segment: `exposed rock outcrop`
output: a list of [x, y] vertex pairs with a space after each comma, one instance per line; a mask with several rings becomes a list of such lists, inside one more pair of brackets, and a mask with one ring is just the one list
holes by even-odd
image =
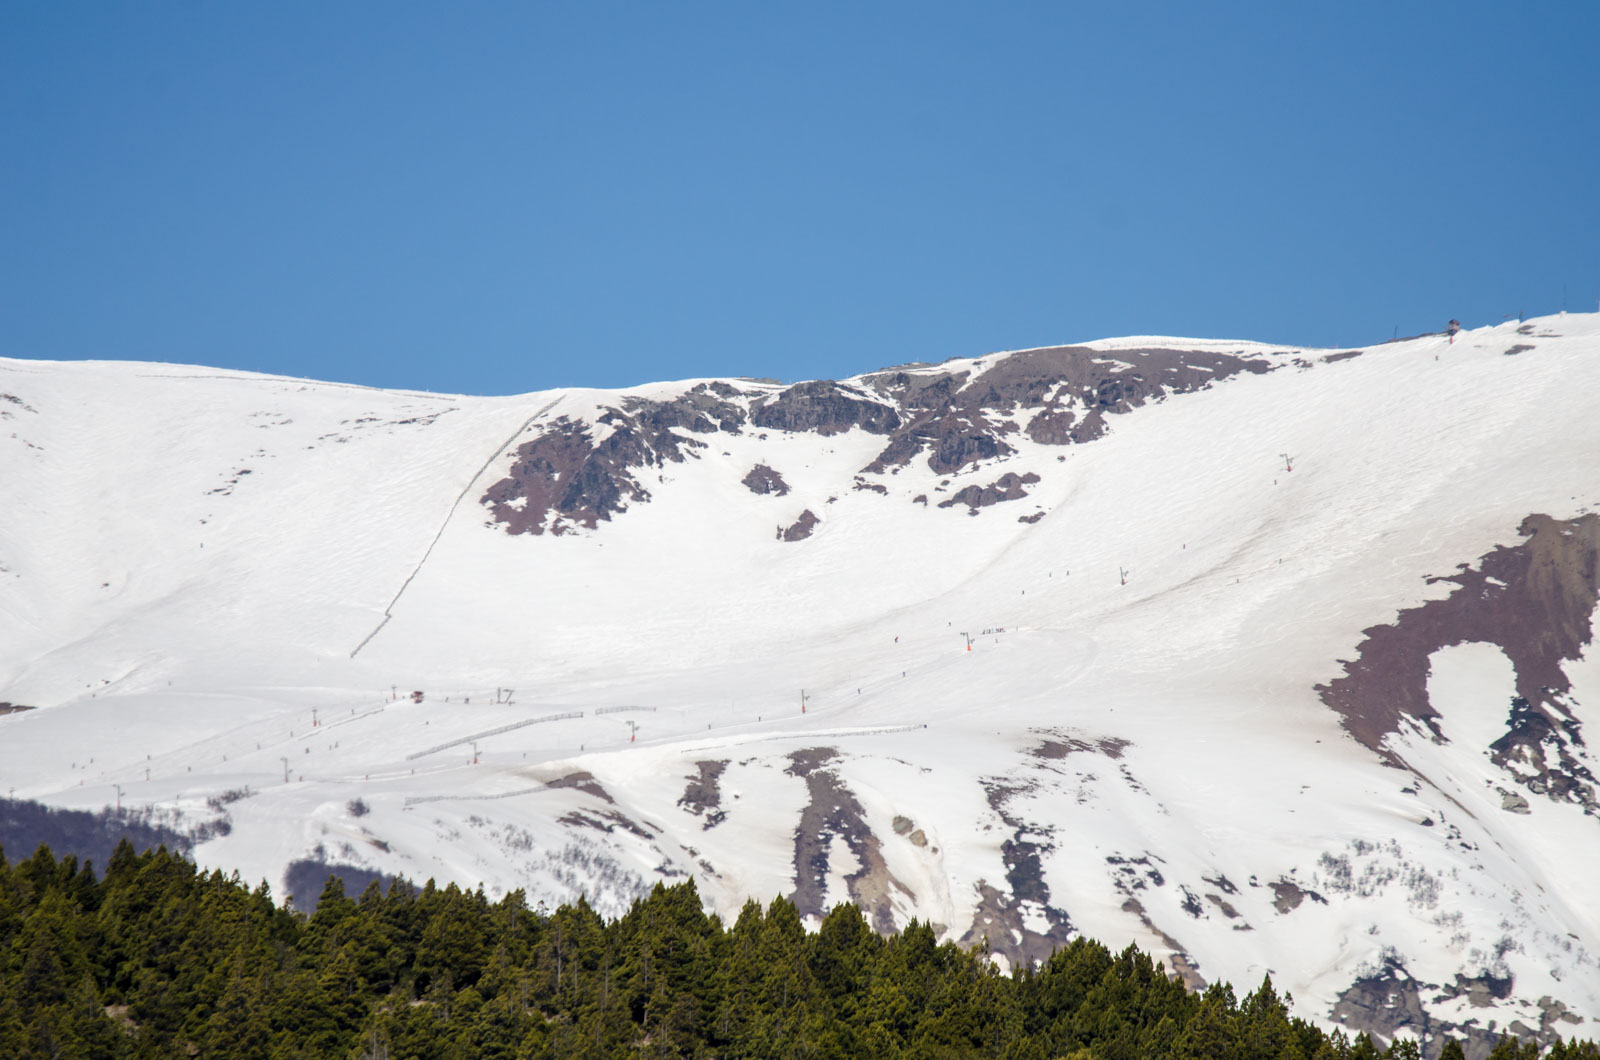
[[[922, 456], [936, 474], [953, 474], [976, 463], [1002, 459], [1018, 451], [1010, 439], [1024, 433], [1037, 444], [1063, 445], [1094, 440], [1106, 431], [1106, 416], [1123, 413], [1171, 394], [1198, 390], [1236, 374], [1267, 372], [1275, 365], [1264, 358], [1202, 352], [1146, 349], [1103, 352], [1084, 347], [1058, 347], [996, 356], [987, 369], [946, 372], [901, 369], [864, 376], [860, 384], [827, 380], [806, 381], [780, 390], [742, 389], [724, 381], [701, 382], [668, 401], [624, 397], [590, 421], [560, 417], [514, 451], [512, 467], [480, 498], [492, 520], [511, 534], [559, 534], [609, 521], [633, 504], [651, 500], [642, 472], [704, 455], [707, 435], [743, 433], [746, 428], [833, 436], [855, 429], [888, 438], [886, 444], [861, 474], [894, 473]], [[754, 492], [781, 496], [789, 490], [781, 475], [759, 463], [741, 481]], [[1022, 495], [1004, 482], [966, 494], [970, 510]], [[858, 478], [852, 489], [886, 493], [886, 486]]]
[[805, 509], [796, 521], [786, 528], [780, 527], [777, 535], [778, 539], [787, 542], [797, 542], [810, 537], [815, 527], [820, 523], [819, 518], [809, 509]]
[[1557, 1026], [1574, 1020], [1563, 1003], [1546, 997], [1539, 999], [1540, 1025], [1537, 1029], [1515, 1021], [1506, 1026], [1468, 1016], [1459, 1022], [1432, 1017], [1427, 1008], [1464, 997], [1471, 1008], [1488, 1008], [1511, 997], [1514, 981], [1510, 976], [1496, 976], [1490, 973], [1470, 978], [1457, 974], [1452, 984], [1431, 984], [1414, 979], [1398, 958], [1390, 955], [1373, 972], [1359, 977], [1341, 994], [1332, 1011], [1332, 1019], [1352, 1032], [1366, 1032], [1385, 1044], [1402, 1030], [1418, 1037], [1424, 1058], [1431, 1060], [1439, 1056], [1446, 1035], [1462, 1040], [1467, 1060], [1484, 1060], [1504, 1033], [1547, 1046], [1570, 1029]]
[[978, 509], [1002, 502], [1022, 499], [1028, 496], [1024, 486], [1038, 483], [1041, 476], [1031, 472], [1020, 476], [1013, 472], [1008, 472], [993, 483], [986, 486], [971, 485], [966, 487], [938, 505], [942, 509], [965, 503], [969, 508], [969, 514], [977, 515]]
[[757, 464], [744, 477], [741, 481], [751, 492], [760, 495], [784, 496], [789, 492], [789, 488], [779, 472], [765, 464]]
[[1429, 657], [1442, 647], [1479, 641], [1499, 646], [1514, 667], [1516, 697], [1508, 706], [1508, 732], [1492, 746], [1492, 758], [1528, 790], [1558, 800], [1580, 803], [1590, 813], [1600, 812], [1595, 779], [1577, 751], [1583, 746], [1579, 723], [1564, 700], [1571, 687], [1561, 663], [1578, 658], [1591, 639], [1591, 620], [1600, 596], [1600, 515], [1590, 514], [1567, 522], [1536, 514], [1526, 517], [1518, 528], [1524, 543], [1498, 547], [1484, 556], [1476, 569], [1463, 563], [1457, 573], [1430, 580], [1457, 585], [1449, 596], [1402, 611], [1391, 624], [1366, 629], [1355, 660], [1344, 662], [1345, 675], [1317, 688], [1324, 702], [1340, 714], [1343, 726], [1360, 742], [1395, 762], [1383, 739], [1399, 729], [1401, 716], [1410, 716], [1443, 740], [1438, 712], [1428, 698]]
[[799, 383], [754, 407], [750, 419], [752, 425], [760, 428], [790, 431], [810, 431], [826, 437], [857, 427], [873, 434], [889, 434], [901, 425], [901, 418], [892, 406], [870, 399], [864, 392], [845, 384], [827, 380]]
[[1127, 412], [1152, 400], [1203, 388], [1241, 372], [1262, 373], [1274, 367], [1266, 359], [1195, 351], [1131, 350], [1108, 353], [1084, 347], [1057, 347], [1006, 354], [974, 378], [969, 371], [935, 375], [900, 370], [869, 375], [863, 381], [904, 410], [906, 421], [866, 471], [881, 472], [907, 464], [926, 450], [930, 469], [950, 474], [971, 463], [1014, 453], [1003, 437], [1018, 428], [1017, 414], [1035, 409], [1023, 431], [1039, 444], [1062, 445], [1094, 440], [1106, 431], [1105, 416]]
[[508, 533], [559, 534], [577, 527], [593, 528], [626, 509], [630, 502], [647, 502], [651, 495], [640, 482], [636, 470], [680, 462], [708, 447], [702, 440], [677, 433], [681, 429], [693, 434], [738, 433], [746, 420], [744, 408], [726, 398], [743, 394], [725, 383], [701, 383], [670, 401], [661, 402], [630, 398], [600, 414], [593, 428], [581, 421], [561, 416], [537, 438], [518, 447], [510, 473], [487, 490], [481, 502], [490, 509], [493, 521], [504, 524]]

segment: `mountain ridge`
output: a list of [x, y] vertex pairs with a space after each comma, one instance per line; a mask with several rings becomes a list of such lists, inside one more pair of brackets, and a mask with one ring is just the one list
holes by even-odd
[[[1117, 340], [978, 357], [790, 385], [732, 379], [484, 398], [368, 390], [273, 377], [0, 361], [0, 464], [10, 511], [0, 526], [0, 698], [40, 708], [0, 718], [0, 771], [21, 797], [88, 809], [122, 798], [192, 822], [229, 818], [231, 830], [196, 845], [198, 860], [274, 879], [307, 856], [420, 879], [431, 875], [619, 909], [649, 880], [691, 877], [726, 916], [748, 895], [789, 894], [812, 917], [848, 897], [880, 928], [918, 917], [1015, 965], [1081, 934], [1138, 940], [1191, 983], [1274, 975], [1310, 1018], [1390, 1035], [1439, 1028], [1487, 1039], [1514, 1022], [1536, 1035], [1600, 1017], [1600, 924], [1582, 900], [1597, 865], [1587, 722], [1600, 707], [1593, 643], [1593, 511], [1600, 507], [1599, 324], [1573, 314], [1339, 352], [1209, 340]], [[1412, 708], [1363, 730], [1320, 689], [1344, 686], [1371, 636], [1403, 640]], [[1490, 623], [1560, 621], [1519, 641], [1449, 621], [1427, 636], [1373, 633], [1470, 595]], [[1524, 562], [1543, 533], [1568, 560]], [[206, 800], [247, 785], [250, 796], [209, 809]]]

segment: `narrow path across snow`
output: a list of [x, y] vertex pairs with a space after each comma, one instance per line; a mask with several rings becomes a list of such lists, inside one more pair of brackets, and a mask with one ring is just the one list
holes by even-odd
[[462, 501], [489, 467], [533, 422], [546, 414], [561, 401], [562, 397], [558, 396], [521, 423], [516, 430], [492, 453], [469, 479], [456, 499], [421, 558], [385, 609], [383, 620], [349, 653], [352, 659], [387, 625], [399, 600], [426, 562], [437, 544]]

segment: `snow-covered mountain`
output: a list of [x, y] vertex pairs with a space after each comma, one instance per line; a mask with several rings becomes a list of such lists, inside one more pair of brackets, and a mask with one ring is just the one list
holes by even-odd
[[149, 806], [156, 819], [198, 829], [197, 860], [282, 887], [287, 866], [308, 860], [593, 904], [614, 913], [655, 882], [692, 877], [719, 911], [784, 893], [810, 916], [852, 899], [884, 930], [918, 917], [1008, 963], [1041, 956], [1076, 933], [1149, 947], [1189, 982], [1274, 980], [1304, 1015], [1355, 1029], [1595, 1035], [1600, 1005], [1600, 801], [1584, 724], [1600, 717], [1600, 651], [1592, 645], [1600, 550], [1600, 317], [1567, 315], [1339, 352], [1172, 338], [1123, 339], [889, 369], [837, 382], [724, 379], [486, 398], [389, 391], [171, 365], [0, 360], [0, 704], [0, 748], [0, 790], [60, 807]]

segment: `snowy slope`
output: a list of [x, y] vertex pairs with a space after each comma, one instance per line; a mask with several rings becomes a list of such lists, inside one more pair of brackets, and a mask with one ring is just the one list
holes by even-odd
[[[692, 877], [720, 911], [782, 892], [813, 913], [852, 897], [884, 928], [919, 916], [1008, 960], [1029, 959], [1077, 932], [1152, 948], [1191, 980], [1252, 985], [1269, 971], [1305, 1015], [1387, 1033], [1506, 1028], [1591, 1036], [1600, 1012], [1600, 820], [1582, 798], [1582, 724], [1600, 714], [1600, 663], [1593, 648], [1558, 661], [1569, 686], [1541, 709], [1557, 723], [1542, 745], [1577, 787], [1553, 791], [1550, 771], [1495, 759], [1519, 685], [1511, 650], [1451, 627], [1428, 647], [1424, 704], [1383, 724], [1339, 713], [1321, 691], [1361, 655], [1363, 637], [1457, 588], [1434, 579], [1521, 543], [1524, 518], [1545, 514], [1578, 542], [1600, 504], [1600, 318], [1571, 315], [1329, 354], [1235, 342], [1144, 338], [1084, 344], [1106, 372], [1148, 373], [1147, 350], [1250, 358], [1257, 366], [1120, 410], [1102, 436], [1064, 445], [997, 405], [956, 407], [940, 423], [946, 440], [992, 428], [1001, 450], [935, 471], [925, 453], [866, 472], [899, 432], [758, 428], [788, 389], [747, 379], [658, 384], [623, 393], [571, 390], [498, 398], [402, 393], [168, 365], [0, 361], [0, 700], [39, 708], [0, 717], [0, 789], [63, 806], [147, 805], [197, 824], [226, 812], [233, 830], [196, 848], [200, 861], [280, 883], [286, 864], [306, 857], [565, 900], [581, 892], [612, 912], [657, 880]], [[652, 457], [626, 471], [644, 492], [594, 522], [513, 535], [489, 497], [569, 436], [598, 452], [626, 441], [619, 414], [642, 418], [716, 382], [736, 428], [677, 432], [685, 458]], [[1019, 352], [907, 369], [898, 394], [955, 372], [965, 381], [1027, 361]], [[1528, 585], [1592, 609], [1593, 563], [1552, 583], [1536, 561]], [[877, 374], [843, 382], [842, 400], [914, 414]], [[1024, 496], [978, 507], [939, 503], [1010, 473]], [[1047, 399], [1084, 415], [1117, 396], [1055, 382]], [[789, 491], [758, 493], [741, 481], [758, 464], [778, 472]], [[821, 521], [801, 540], [780, 537], [807, 509]], [[568, 490], [594, 463], [545, 475]]]

